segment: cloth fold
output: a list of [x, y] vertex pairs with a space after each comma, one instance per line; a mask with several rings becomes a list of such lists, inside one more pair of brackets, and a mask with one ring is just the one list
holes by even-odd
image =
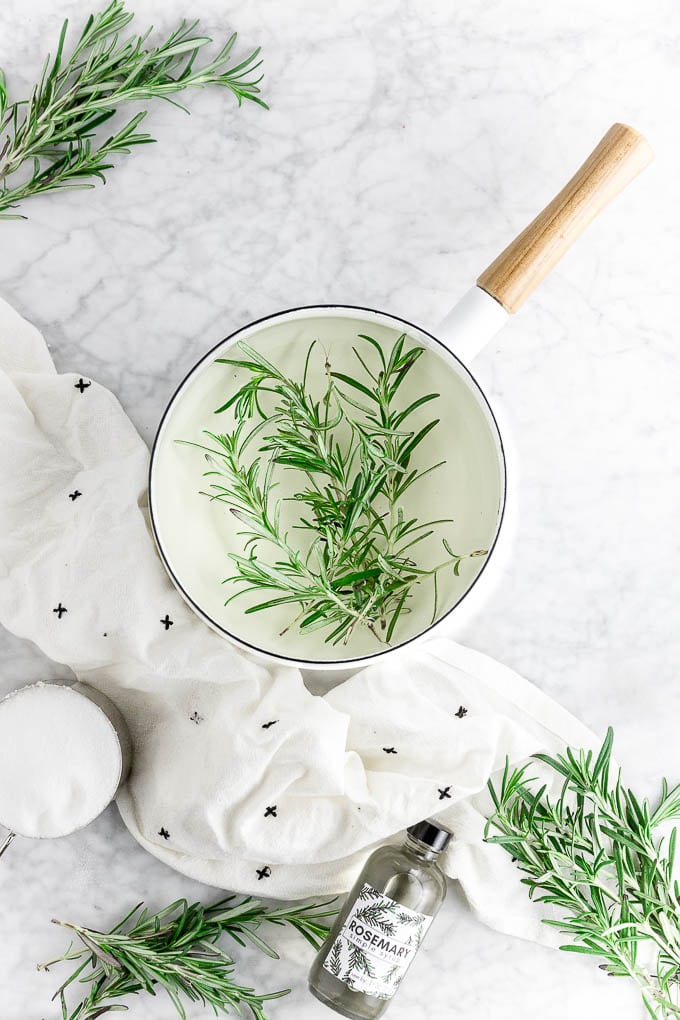
[[443, 638], [371, 665], [322, 696], [310, 694], [298, 669], [267, 664], [235, 648], [196, 618], [167, 578], [150, 535], [146, 491], [149, 451], [113, 395], [90, 379], [56, 372], [41, 335], [0, 300], [0, 620], [11, 632], [34, 641], [51, 659], [70, 665], [77, 677], [110, 697], [126, 717], [134, 747], [133, 772], [117, 801], [124, 823], [142, 846], [178, 871], [215, 886], [279, 898], [296, 898], [346, 890], [370, 849], [421, 818], [433, 816], [453, 828], [456, 838], [444, 861], [445, 871], [459, 879], [475, 912], [498, 930], [546, 941], [546, 932], [505, 852], [483, 842], [487, 780], [509, 760], [517, 763], [538, 750], [555, 750], [568, 743], [591, 747], [598, 743], [590, 731], [519, 675], [486, 656]]

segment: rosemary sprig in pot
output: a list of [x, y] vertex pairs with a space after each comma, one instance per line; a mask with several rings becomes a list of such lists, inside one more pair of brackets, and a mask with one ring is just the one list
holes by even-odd
[[499, 785], [488, 785], [496, 809], [487, 826], [487, 841], [499, 844], [515, 858], [532, 899], [551, 905], [560, 916], [543, 921], [571, 939], [561, 949], [601, 958], [601, 969], [611, 976], [628, 976], [638, 984], [647, 1012], [656, 1019], [680, 1016], [680, 886], [674, 872], [678, 828], [673, 825], [667, 840], [659, 833], [659, 826], [680, 820], [680, 784], [671, 789], [663, 779], [660, 797], [654, 807], [623, 785], [620, 772], [610, 775], [613, 732], [610, 728], [599, 754], [568, 748], [563, 756], [534, 755], [564, 781], [558, 798], [551, 800], [546, 794], [547, 785], [530, 778], [527, 765], [513, 770], [507, 765]]
[[[63, 1020], [92, 1020], [111, 1012], [128, 1010], [120, 999], [145, 991], [155, 996], [157, 987], [164, 989], [181, 1018], [186, 1018], [184, 1000], [210, 1006], [216, 1015], [234, 1013], [242, 1017], [242, 1007], [247, 1007], [255, 1020], [267, 1020], [263, 1003], [287, 994], [289, 989], [262, 994], [235, 981], [233, 959], [217, 944], [222, 935], [228, 935], [243, 947], [249, 943], [274, 959], [279, 957], [258, 932], [264, 923], [293, 927], [317, 950], [328, 934], [326, 920], [337, 912], [328, 908], [333, 901], [290, 907], [267, 907], [249, 896], [237, 902], [235, 896], [229, 896], [208, 907], [181, 899], [152, 915], [139, 903], [108, 934], [77, 925], [54, 921], [73, 931], [82, 945], [72, 943], [62, 957], [39, 966], [43, 970], [63, 961], [79, 961], [77, 968], [56, 991], [54, 998], [60, 1001]], [[85, 998], [69, 1012], [65, 991], [75, 982], [89, 986]]]
[[120, 37], [134, 18], [121, 0], [114, 0], [103, 10], [89, 17], [69, 57], [65, 53], [68, 20], [63, 25], [54, 56], [46, 59], [40, 79], [27, 100], [9, 103], [5, 76], [0, 69], [0, 218], [26, 218], [10, 211], [27, 198], [59, 188], [93, 188], [96, 179], [105, 180], [104, 173], [113, 167], [112, 157], [129, 153], [133, 147], [155, 141], [149, 134], [137, 130], [147, 112], [137, 112], [113, 135], [98, 141], [95, 134], [124, 104], [162, 98], [179, 105], [172, 97], [186, 89], [214, 85], [226, 87], [241, 105], [244, 98], [265, 106], [259, 95], [261, 77], [254, 76], [260, 64], [257, 49], [243, 60], [231, 60], [236, 37], [234, 33], [214, 57], [201, 66], [195, 66], [197, 58], [211, 39], [195, 33], [199, 22], [183, 22], [155, 47], [147, 44], [151, 28], [142, 34]]
[[[211, 445], [190, 443], [204, 451], [209, 465], [209, 498], [225, 505], [243, 526], [244, 551], [228, 553], [236, 571], [225, 580], [240, 587], [226, 602], [246, 594], [270, 596], [245, 608], [247, 614], [289, 605], [295, 614], [283, 633], [295, 624], [303, 634], [324, 628], [326, 643], [347, 643], [357, 627], [366, 627], [380, 642], [391, 643], [399, 617], [410, 612], [410, 600], [423, 581], [433, 581], [433, 620], [437, 613], [437, 574], [450, 567], [457, 576], [465, 559], [485, 555], [486, 549], [457, 554], [444, 537], [442, 561], [426, 568], [414, 560], [413, 549], [430, 538], [447, 519], [421, 521], [405, 512], [403, 496], [444, 461], [423, 468], [412, 465], [413, 457], [438, 423], [438, 418], [410, 428], [411, 416], [439, 395], [425, 392], [404, 406], [400, 388], [425, 350], [408, 344], [402, 334], [387, 355], [375, 339], [360, 335], [365, 350], [353, 349], [361, 377], [334, 370], [327, 356], [324, 361], [324, 392], [314, 394], [307, 380], [317, 341], [309, 346], [301, 381], [291, 378], [247, 343], [239, 343], [242, 357], [218, 359], [221, 363], [247, 371], [248, 379], [216, 412], [233, 411], [236, 423], [234, 430], [222, 434], [205, 432]], [[293, 472], [297, 485], [294, 494], [284, 500], [275, 493], [281, 471]], [[299, 508], [299, 517], [289, 529], [283, 522], [283, 505], [290, 500]]]

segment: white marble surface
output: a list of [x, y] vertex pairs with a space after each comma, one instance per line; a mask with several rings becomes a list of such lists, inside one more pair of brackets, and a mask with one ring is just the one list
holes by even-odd
[[[216, 36], [237, 27], [244, 46], [263, 45], [270, 112], [234, 108], [225, 96], [207, 93], [190, 97], [191, 119], [171, 107], [154, 109], [148, 123], [160, 140], [112, 172], [107, 187], [27, 203], [28, 222], [0, 225], [0, 292], [47, 334], [59, 367], [93, 377], [112, 388], [148, 440], [175, 385], [200, 354], [240, 323], [283, 307], [328, 300], [376, 306], [433, 327], [484, 265], [554, 192], [613, 120], [627, 120], [649, 135], [658, 161], [589, 231], [531, 302], [474, 364], [491, 399], [502, 402], [520, 460], [520, 514], [514, 554], [500, 585], [461, 638], [514, 666], [595, 728], [615, 725], [618, 755], [631, 779], [650, 792], [662, 774], [679, 779], [677, 662], [680, 658], [679, 409], [680, 363], [675, 328], [680, 315], [680, 219], [677, 111], [680, 59], [680, 11], [675, 0], [571, 0], [568, 4], [386, 0], [346, 0], [341, 7], [301, 0], [252, 0], [247, 4], [136, 1], [139, 20], [169, 27], [182, 15], [199, 15]], [[141, 852], [112, 810], [78, 836], [50, 844], [17, 842], [0, 867], [0, 979], [3, 1020], [59, 1016], [49, 997], [58, 975], [36, 975], [34, 963], [58, 951], [64, 939], [48, 922], [54, 916], [106, 925], [139, 898], [159, 907], [177, 895], [213, 897]], [[390, 1014], [396, 1020], [458, 1018], [642, 1018], [635, 993], [622, 982], [606, 980], [591, 962], [499, 936], [475, 922], [453, 886], [443, 913]], [[66, 13], [78, 24], [92, 7], [83, 0], [6, 0], [0, 11], [0, 60], [15, 94], [26, 92]], [[303, 990], [310, 952], [293, 938], [283, 938], [281, 963], [249, 957], [242, 973], [260, 987], [293, 986], [293, 995], [271, 1005], [271, 1020], [310, 1020], [330, 1015]], [[1, 640], [0, 693], [40, 677], [69, 674], [6, 633]], [[174, 1014], [162, 999], [143, 1000], [130, 1009], [130, 1019], [165, 1020]]]

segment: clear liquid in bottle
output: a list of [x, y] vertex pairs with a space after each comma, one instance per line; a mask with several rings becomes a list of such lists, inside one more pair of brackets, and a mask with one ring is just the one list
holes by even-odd
[[385, 1012], [446, 895], [446, 879], [438, 863], [439, 855], [451, 839], [451, 833], [433, 821], [425, 820], [408, 828], [406, 841], [401, 845], [387, 845], [379, 848], [369, 857], [312, 966], [309, 977], [310, 991], [323, 1003], [338, 1013], [353, 1020], [374, 1020]]

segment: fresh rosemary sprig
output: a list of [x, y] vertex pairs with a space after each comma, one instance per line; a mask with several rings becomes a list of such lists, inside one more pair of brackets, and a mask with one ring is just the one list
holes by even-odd
[[64, 56], [68, 20], [63, 25], [53, 60], [48, 55], [40, 78], [29, 99], [9, 104], [5, 76], [0, 69], [0, 219], [26, 218], [8, 211], [27, 198], [59, 188], [88, 188], [96, 186], [88, 177], [105, 181], [104, 172], [114, 167], [111, 157], [129, 153], [133, 147], [155, 141], [150, 135], [137, 130], [147, 112], [138, 112], [116, 133], [98, 142], [94, 133], [114, 116], [121, 104], [163, 98], [178, 105], [171, 97], [186, 89], [214, 84], [229, 88], [240, 106], [243, 99], [266, 105], [259, 97], [261, 76], [252, 77], [260, 65], [258, 49], [244, 59], [233, 63], [230, 57], [237, 37], [234, 33], [216, 55], [201, 67], [194, 67], [197, 56], [212, 39], [194, 34], [199, 22], [183, 22], [158, 46], [146, 45], [151, 31], [121, 39], [121, 34], [134, 18], [121, 0], [113, 0], [103, 11], [90, 16], [69, 57]]
[[[680, 886], [673, 872], [678, 831], [674, 825], [667, 840], [658, 833], [658, 826], [680, 819], [680, 785], [670, 789], [665, 779], [655, 808], [622, 785], [620, 770], [610, 779], [613, 732], [610, 728], [596, 760], [591, 752], [569, 750], [555, 758], [542, 754], [533, 756], [564, 779], [561, 792], [555, 801], [546, 796], [547, 784], [535, 790], [536, 780], [527, 775], [528, 766], [505, 770], [498, 789], [488, 783], [496, 810], [487, 825], [487, 841], [502, 845], [516, 860], [532, 898], [551, 905], [562, 916], [544, 920], [572, 940], [560, 948], [567, 951], [592, 955], [602, 959], [601, 969], [611, 976], [627, 976], [636, 981], [649, 1014], [656, 1019], [680, 1016]], [[492, 828], [501, 835], [488, 835]]]
[[[409, 601], [418, 585], [430, 577], [434, 582], [434, 618], [437, 612], [437, 573], [449, 567], [458, 575], [463, 559], [486, 554], [483, 549], [460, 555], [442, 538], [446, 558], [431, 568], [418, 565], [411, 550], [432, 536], [445, 519], [422, 521], [406, 515], [402, 503], [405, 492], [445, 462], [420, 469], [412, 466], [412, 457], [439, 421], [434, 418], [418, 428], [409, 428], [411, 414], [439, 396], [435, 393], [422, 394], [404, 407], [399, 401], [402, 385], [424, 351], [421, 347], [406, 347], [406, 336], [400, 336], [387, 357], [376, 339], [361, 335], [366, 350], [353, 349], [364, 378], [333, 370], [327, 355], [324, 362], [324, 393], [319, 397], [310, 392], [308, 376], [316, 341], [308, 349], [301, 382], [292, 379], [247, 343], [238, 344], [244, 357], [217, 360], [247, 372], [248, 379], [216, 412], [233, 411], [237, 426], [225, 434], [205, 432], [212, 445], [191, 443], [204, 451], [208, 462], [209, 498], [225, 504], [244, 527], [244, 551], [228, 553], [237, 571], [225, 580], [240, 587], [226, 602], [247, 593], [272, 596], [247, 607], [246, 614], [283, 606], [294, 608], [295, 617], [282, 633], [295, 623], [303, 634], [325, 627], [327, 643], [347, 642], [358, 625], [366, 628], [381, 642], [390, 643], [400, 616], [410, 612]], [[291, 471], [303, 482], [287, 500], [298, 505], [301, 516], [288, 529], [282, 521], [283, 500], [274, 494], [280, 470]], [[262, 548], [276, 558], [263, 559]], [[295, 544], [290, 532], [302, 533]]]
[[[243, 1016], [241, 1007], [247, 1007], [255, 1020], [267, 1020], [263, 1003], [288, 993], [289, 989], [263, 994], [240, 984], [234, 979], [234, 961], [217, 943], [222, 935], [227, 934], [243, 947], [249, 943], [274, 959], [279, 957], [257, 931], [265, 923], [295, 928], [316, 950], [330, 931], [324, 920], [337, 912], [327, 907], [334, 901], [291, 907], [267, 907], [249, 896], [237, 902], [235, 896], [229, 896], [208, 907], [181, 899], [152, 915], [140, 903], [107, 934], [82, 926], [56, 921], [74, 932], [83, 947], [71, 944], [63, 956], [39, 967], [45, 970], [59, 962], [79, 960], [77, 968], [56, 991], [54, 998], [60, 1001], [63, 1020], [92, 1020], [111, 1012], [128, 1010], [120, 999], [144, 991], [154, 995], [157, 988], [163, 988], [183, 1020], [186, 1016], [183, 1000], [211, 1006], [215, 1015], [233, 1013]], [[89, 986], [86, 997], [69, 1013], [65, 992], [75, 981]]]

